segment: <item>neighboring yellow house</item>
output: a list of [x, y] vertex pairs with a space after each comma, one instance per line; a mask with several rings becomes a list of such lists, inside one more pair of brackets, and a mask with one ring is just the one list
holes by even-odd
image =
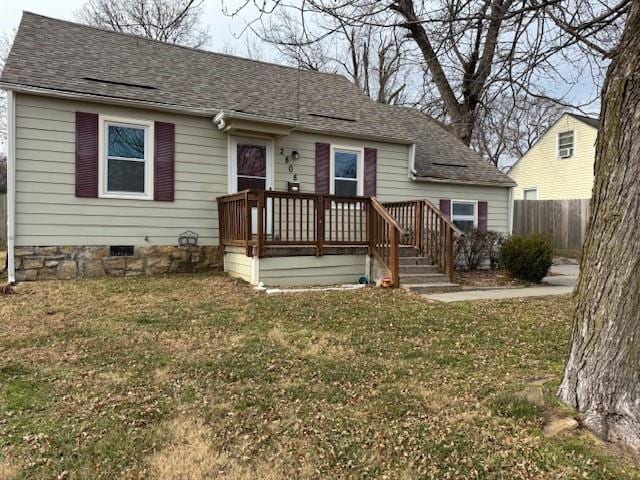
[[597, 119], [569, 113], [565, 113], [548, 129], [523, 157], [512, 166], [507, 174], [518, 184], [513, 190], [513, 199], [543, 200], [591, 198], [594, 175], [595, 145], [599, 123]]

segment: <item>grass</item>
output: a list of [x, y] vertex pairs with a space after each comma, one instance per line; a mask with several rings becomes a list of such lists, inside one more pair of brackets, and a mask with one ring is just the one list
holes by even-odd
[[[406, 478], [493, 479], [640, 478], [640, 472], [632, 465], [615, 459], [610, 449], [579, 430], [557, 439], [543, 439], [541, 429], [550, 416], [563, 410], [552, 398], [560, 377], [568, 341], [571, 299], [565, 298], [444, 305], [427, 303], [404, 292], [373, 289], [266, 296], [221, 275], [188, 276], [35, 283], [21, 285], [17, 294], [0, 298], [0, 478], [127, 478], [183, 479], [316, 478]], [[548, 406], [538, 408], [517, 395], [530, 380], [550, 375], [556, 379], [544, 387]]]

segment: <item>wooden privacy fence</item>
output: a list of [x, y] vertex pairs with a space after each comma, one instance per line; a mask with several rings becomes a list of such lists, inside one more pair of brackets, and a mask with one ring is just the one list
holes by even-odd
[[[6, 249], [7, 245], [7, 210], [6, 193], [0, 193], [0, 250]], [[0, 269], [2, 269], [3, 265], [0, 265]]]
[[583, 243], [590, 212], [590, 199], [568, 199], [564, 200], [514, 200], [513, 235], [524, 235], [532, 233], [538, 233], [548, 235], [556, 249], [563, 250], [580, 251]]

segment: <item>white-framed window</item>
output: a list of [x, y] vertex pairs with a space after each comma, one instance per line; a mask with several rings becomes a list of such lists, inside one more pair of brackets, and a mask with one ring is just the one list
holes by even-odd
[[573, 130], [562, 132], [558, 133], [558, 158], [567, 158], [572, 157], [574, 153], [575, 135]]
[[523, 191], [523, 199], [526, 200], [537, 200], [538, 198], [538, 191], [536, 187], [531, 187], [533, 188], [524, 188]]
[[466, 232], [478, 227], [478, 210], [476, 201], [452, 200], [451, 203], [451, 222], [458, 227], [461, 231]]
[[273, 153], [274, 149], [274, 140], [265, 138], [230, 136], [228, 144], [229, 154], [228, 170], [229, 174], [229, 193], [234, 193], [246, 189], [269, 190], [273, 189], [274, 167]]
[[99, 124], [99, 175], [100, 197], [107, 198], [125, 198], [153, 200], [153, 154], [153, 129], [154, 123], [150, 121], [101, 116]]
[[364, 188], [363, 183], [363, 160], [364, 154], [363, 149], [359, 149], [347, 147], [332, 146], [331, 151], [330, 174], [330, 193], [339, 196], [359, 196], [363, 195]]

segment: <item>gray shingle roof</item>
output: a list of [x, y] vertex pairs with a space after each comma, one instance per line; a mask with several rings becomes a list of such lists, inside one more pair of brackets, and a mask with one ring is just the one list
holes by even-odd
[[600, 119], [572, 113], [568, 113], [568, 114], [577, 119], [587, 124], [596, 129], [599, 129], [600, 125]]
[[164, 43], [131, 35], [113, 32], [25, 12], [0, 80], [6, 88], [32, 87], [71, 93], [97, 96], [121, 101], [146, 102], [159, 108], [176, 108], [211, 116], [222, 110], [232, 110], [277, 119], [291, 120], [302, 130], [393, 140], [400, 143], [416, 143], [416, 168], [418, 176], [471, 182], [509, 184], [510, 180], [461, 143], [452, 135], [420, 113], [403, 108], [378, 105], [361, 93], [356, 86], [342, 76], [308, 71]]
[[490, 163], [465, 145], [436, 121], [416, 109], [384, 105], [380, 105], [386, 116], [395, 117], [398, 123], [402, 123], [405, 127], [416, 133], [414, 140], [416, 145], [415, 164], [416, 176], [422, 179], [440, 181], [451, 180], [459, 182], [470, 183], [498, 184], [507, 186], [516, 184], [508, 176], [501, 172]]

